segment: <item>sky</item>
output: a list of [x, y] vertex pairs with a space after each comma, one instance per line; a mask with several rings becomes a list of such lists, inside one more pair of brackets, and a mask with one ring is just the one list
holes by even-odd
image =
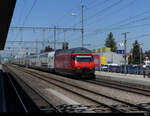
[[[82, 0], [82, 4], [80, 0], [17, 0], [16, 5], [11, 24], [11, 27], [49, 27], [53, 28], [54, 26], [64, 28], [76, 28], [81, 29], [81, 5], [84, 4], [84, 41], [85, 47], [91, 49], [102, 48], [109, 33], [112, 32], [117, 43], [118, 49], [124, 49], [124, 47], [119, 45], [120, 42], [121, 44], [124, 40], [124, 35], [121, 33], [128, 32], [127, 37], [127, 51], [130, 51], [135, 40], [138, 40], [142, 47], [143, 51], [150, 49], [149, 45], [150, 41], [150, 9], [149, 4], [150, 6], [150, 0]], [[5, 49], [6, 51], [12, 47], [14, 47], [13, 51], [18, 50], [22, 48], [27, 48], [36, 49], [37, 47], [39, 51], [42, 47], [50, 44], [51, 47], [54, 47], [54, 45], [47, 42], [54, 42], [54, 30], [47, 30], [43, 31], [34, 29], [35, 30], [20, 30], [10, 29], [8, 34], [7, 41], [45, 41], [44, 45], [42, 44], [30, 43], [26, 44], [18, 43], [11, 43], [7, 42]], [[66, 32], [61, 30], [56, 30], [56, 42], [62, 42], [67, 41], [69, 44], [69, 48], [77, 47], [81, 47], [81, 41], [82, 43], [81, 35], [81, 31], [70, 31], [72, 30]], [[57, 44], [56, 47], [57, 49], [61, 48], [61, 44]]]

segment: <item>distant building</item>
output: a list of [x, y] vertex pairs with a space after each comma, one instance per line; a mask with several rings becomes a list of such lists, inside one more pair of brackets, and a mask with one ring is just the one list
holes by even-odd
[[[101, 63], [104, 64], [104, 62], [105, 62], [105, 65], [114, 64], [115, 65], [117, 64], [117, 65], [123, 65], [125, 62], [124, 58], [122, 54], [118, 54], [114, 52], [103, 52], [103, 53], [100, 53], [100, 56], [101, 56]], [[128, 58], [127, 58], [127, 62], [128, 62]], [[105, 61], [104, 61], [105, 60]]]
[[[115, 52], [111, 52], [111, 48], [107, 47], [103, 48], [94, 49], [92, 50], [94, 54], [96, 54], [100, 55], [100, 65], [107, 65], [111, 64], [116, 65], [121, 65], [125, 64], [124, 50], [118, 50]], [[127, 52], [126, 57], [127, 55], [126, 60], [126, 64], [128, 64], [128, 59], [129, 55]]]
[[112, 49], [108, 47], [104, 47], [104, 48], [93, 49], [93, 51], [92, 49], [93, 53], [99, 53], [106, 52], [110, 52], [111, 50]]
[[145, 57], [144, 62], [144, 64], [147, 65], [145, 66], [150, 65], [150, 61], [148, 57]]
[[[104, 52], [100, 53], [92, 53], [100, 56], [100, 65], [111, 65], [109, 64], [118, 65], [124, 65], [125, 64], [124, 55], [125, 54], [118, 54], [114, 52]], [[126, 59], [126, 64], [128, 64], [128, 55]]]

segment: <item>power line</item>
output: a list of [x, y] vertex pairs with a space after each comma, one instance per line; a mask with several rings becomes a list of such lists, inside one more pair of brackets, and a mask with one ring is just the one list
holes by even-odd
[[101, 6], [99, 5], [104, 4], [110, 1], [111, 0], [107, 0], [103, 1], [99, 1], [99, 3], [94, 2], [96, 1], [92, 2], [97, 4], [92, 5], [94, 6], [88, 7], [87, 6], [87, 11], [93, 9], [93, 8], [97, 8], [97, 6]]
[[[145, 11], [139, 14], [135, 15], [131, 17], [129, 17], [118, 22], [113, 24], [109, 25], [106, 27], [100, 30], [108, 30], [109, 29], [110, 30], [112, 28], [106, 28], [108, 27], [112, 27], [114, 24], [115, 26], [123, 22], [126, 22], [136, 18], [145, 14], [150, 13], [150, 10], [146, 11]], [[148, 16], [148, 18], [149, 18], [149, 17]], [[142, 20], [142, 19], [141, 18], [141, 20]], [[114, 27], [113, 26], [113, 28], [114, 28]], [[118, 27], [117, 26], [117, 28], [118, 28]]]
[[128, 23], [120, 25], [117, 27], [121, 27], [125, 26], [138, 22], [144, 21], [150, 19], [150, 16], [147, 16], [149, 17], [145, 17], [137, 20], [134, 20]]
[[150, 10], [146, 11], [145, 11], [139, 14], [135, 15], [131, 17], [129, 17], [118, 22], [111, 25], [109, 26], [117, 25], [115, 24], [120, 24], [120, 23], [128, 21], [138, 17], [148, 13], [150, 13]]
[[54, 43], [54, 49], [56, 49], [56, 43], [57, 45], [56, 38], [56, 33], [57, 35], [56, 31], [60, 31], [64, 32], [65, 30], [65, 32], [70, 31], [74, 31], [72, 32], [77, 31], [81, 32], [82, 30], [82, 28], [69, 28], [59, 27], [53, 26], [55, 27], [11, 27], [8, 29], [15, 30], [23, 30], [21, 31], [26, 30], [36, 30], [47, 31], [45, 30], [50, 31], [51, 29], [54, 33], [53, 32], [54, 36], [54, 40], [53, 45]]
[[32, 4], [31, 8], [28, 13], [25, 17], [23, 24], [23, 27], [24, 25], [27, 20], [27, 19], [31, 13], [37, 1], [38, 0], [34, 0], [33, 4]]
[[[21, 30], [19, 29], [28, 30], [44, 30], [42, 29], [47, 30], [54, 30], [54, 27], [35, 27], [25, 26], [27, 27], [23, 26], [25, 27], [21, 26], [23, 27], [16, 26], [8, 28], [14, 30], [14, 29], [18, 29]], [[79, 28], [68, 28], [60, 27], [56, 27], [57, 30], [64, 31], [80, 31], [83, 29]]]
[[[93, 17], [93, 15], [92, 15], [88, 17], [86, 17], [85, 18], [85, 22], [87, 19], [88, 18], [89, 21], [89, 17]], [[99, 4], [99, 6], [105, 4], [107, 2], [101, 2], [103, 3]], [[79, 22], [73, 25], [74, 26], [75, 26], [80, 23], [82, 22], [80, 20]], [[104, 9], [102, 10], [101, 10], [102, 13], [102, 11], [105, 12], [103, 11]], [[100, 11], [99, 11], [96, 13], [99, 13]], [[107, 6], [107, 8], [108, 8], [108, 7]], [[106, 10], [106, 7], [105, 9]]]
[[[59, 17], [57, 21], [56, 22], [56, 23], [60, 22], [59, 23], [63, 21], [64, 20], [64, 16], [66, 19], [65, 15], [66, 16], [71, 13], [72, 13], [73, 9], [75, 11], [79, 9], [80, 7], [78, 4], [76, 7], [69, 10], [68, 12], [64, 13], [63, 17], [62, 15], [60, 19]], [[89, 2], [85, 5], [90, 5], [88, 4], [93, 5], [91, 4], [96, 3], [98, 2], [94, 0]], [[69, 19], [68, 18], [68, 20], [69, 20]]]
[[102, 13], [103, 13], [108, 10], [109, 10], [122, 2], [122, 0], [120, 0], [116, 2], [105, 8], [99, 11], [92, 15], [86, 18], [88, 19], [85, 20], [88, 20], [94, 18], [96, 16], [102, 15]]
[[[112, 15], [113, 15], [122, 11], [126, 9], [132, 5], [132, 4], [136, 2], [136, 0], [132, 0], [132, 1], [118, 9], [114, 11], [109, 13], [109, 14], [109, 16]], [[96, 24], [95, 23], [97, 24], [99, 22], [94, 21], [94, 23], [92, 22], [87, 24], [86, 26], [88, 26], [92, 24]], [[97, 20], [101, 20], [101, 21], [106, 18], [102, 17], [99, 19], [100, 18], [96, 18]], [[104, 16], [107, 16], [108, 14], [106, 15]], [[125, 21], [126, 21], [126, 20], [125, 19]]]
[[[91, 19], [89, 18], [93, 18], [100, 13], [104, 12], [108, 10], [110, 10], [110, 8], [112, 8], [117, 5], [121, 3], [123, 1], [121, 0], [118, 1], [105, 8], [97, 12], [97, 13], [86, 18], [85, 21]], [[75, 25], [77, 25], [76, 23]], [[106, 3], [106, 2], [105, 1], [105, 3]]]
[[138, 39], [145, 37], [150, 36], [150, 33], [145, 34], [139, 35], [135, 37], [129, 38], [130, 40], [135, 39], [137, 40]]
[[[19, 25], [19, 21], [21, 25], [21, 20], [23, 13], [24, 10], [26, 6], [27, 0], [22, 0], [23, 2], [23, 4], [20, 10], [17, 11], [20, 11], [20, 15], [18, 17], [18, 23]], [[21, 6], [20, 4], [19, 6]]]
[[[138, 27], [150, 26], [150, 24], [133, 25], [133, 26], [128, 26], [129, 25], [136, 22], [139, 22], [150, 19], [150, 17], [142, 18], [144, 18], [130, 22], [123, 25], [120, 25], [116, 27], [112, 27], [112, 28], [105, 28], [105, 29], [95, 29], [95, 31], [91, 32], [91, 34], [90, 35], [99, 34], [107, 31], [112, 31], [112, 30], [122, 30], [122, 29], [126, 29], [126, 28], [138, 28]], [[128, 26], [128, 27], [127, 26]]]

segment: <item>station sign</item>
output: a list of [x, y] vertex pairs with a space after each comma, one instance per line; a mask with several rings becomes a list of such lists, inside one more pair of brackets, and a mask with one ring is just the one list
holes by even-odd
[[125, 52], [125, 50], [117, 50], [117, 52], [116, 50], [117, 54], [124, 54]]

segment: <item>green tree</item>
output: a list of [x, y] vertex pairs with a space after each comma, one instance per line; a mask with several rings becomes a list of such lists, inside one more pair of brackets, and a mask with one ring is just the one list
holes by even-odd
[[[135, 42], [133, 44], [133, 49], [131, 50], [131, 54], [132, 54], [129, 59], [129, 63], [136, 64], [140, 64], [140, 52], [142, 51], [140, 47], [140, 45], [136, 39]], [[142, 61], [143, 59], [143, 53], [141, 53], [142, 57]]]
[[105, 43], [105, 47], [107, 47], [111, 48], [112, 53], [113, 52], [116, 52], [117, 48], [115, 40], [111, 31], [109, 35], [108, 33], [108, 37], [106, 39]]
[[130, 53], [131, 53], [129, 57], [128, 58], [128, 64], [132, 64], [133, 63], [132, 59], [133, 60], [132, 56], [134, 55], [132, 55], [133, 49], [131, 49]]
[[147, 59], [150, 59], [150, 50], [146, 50], [148, 51], [145, 51], [145, 56], [149, 58]]
[[45, 49], [40, 51], [40, 53], [49, 52], [50, 51], [54, 51], [54, 49], [49, 46], [46, 46]]
[[68, 42], [63, 42], [62, 47], [63, 50], [68, 49]]

